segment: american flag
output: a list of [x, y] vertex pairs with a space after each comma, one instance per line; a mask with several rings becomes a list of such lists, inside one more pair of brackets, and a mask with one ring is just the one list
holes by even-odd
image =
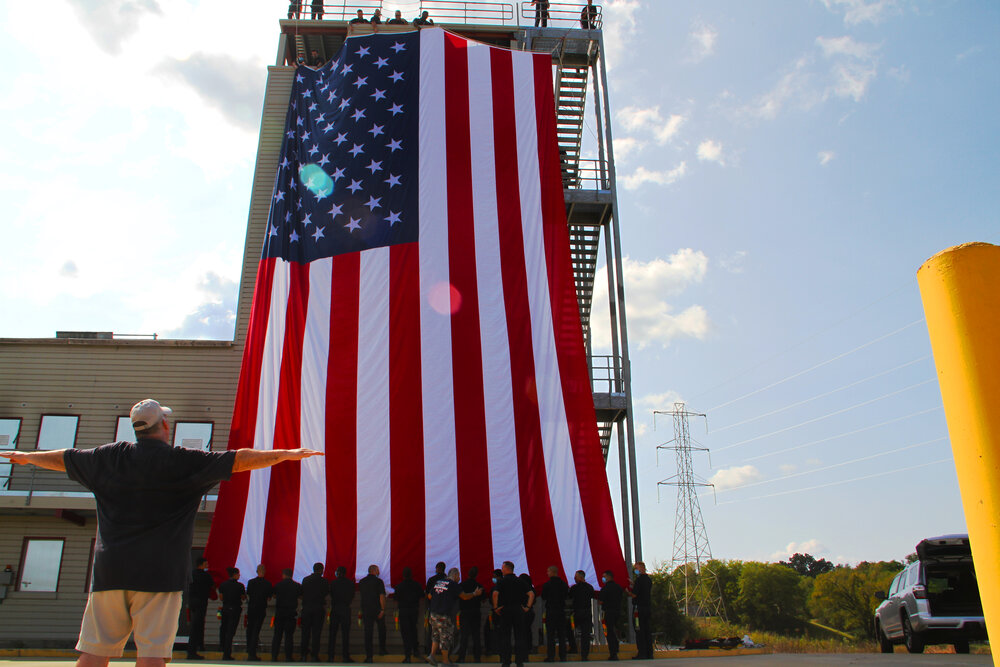
[[626, 575], [600, 449], [570, 259], [555, 124], [550, 56], [486, 46], [436, 28], [414, 32], [350, 36], [336, 58], [317, 71], [301, 66], [295, 74], [232, 422], [229, 448], [315, 448], [327, 455], [233, 476], [221, 489], [206, 554], [215, 569], [233, 564], [246, 573], [265, 563], [270, 577], [291, 566], [299, 579], [322, 561], [328, 574], [340, 565], [359, 578], [375, 563], [390, 583], [399, 582], [404, 565], [429, 576], [437, 560], [462, 567], [478, 566], [483, 580], [505, 559], [541, 582], [550, 564], [569, 575], [581, 568], [593, 584], [606, 568], [624, 582]]

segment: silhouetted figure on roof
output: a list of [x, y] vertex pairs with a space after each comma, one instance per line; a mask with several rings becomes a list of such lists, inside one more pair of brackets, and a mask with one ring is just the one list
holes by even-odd
[[597, 8], [592, 5], [592, 0], [588, 0], [587, 4], [582, 8], [580, 16], [580, 24], [583, 29], [596, 29], [597, 17], [598, 13]]
[[353, 19], [348, 23], [353, 24], [367, 24], [370, 22], [364, 18], [363, 14], [363, 10], [358, 9], [356, 18]]
[[414, 19], [412, 23], [415, 26], [421, 26], [434, 25], [433, 20], [429, 18], [429, 12], [425, 10], [421, 14], [418, 18]]
[[314, 20], [322, 20], [324, 12], [323, 0], [312, 0], [311, 5], [311, 18]]
[[549, 0], [531, 0], [531, 4], [535, 6], [535, 18], [534, 27], [547, 27], [547, 23], [549, 18]]
[[410, 23], [405, 19], [403, 18], [400, 10], [396, 10], [393, 18], [388, 20], [386, 24], [393, 25], [407, 25]]
[[299, 19], [301, 9], [299, 0], [294, 0], [289, 3], [288, 12], [288, 19]]

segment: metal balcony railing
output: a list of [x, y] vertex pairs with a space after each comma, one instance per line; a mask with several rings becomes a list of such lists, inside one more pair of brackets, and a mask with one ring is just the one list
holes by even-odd
[[597, 159], [581, 159], [573, 163], [566, 162], [562, 164], [563, 188], [575, 190], [610, 190], [610, 182], [607, 164]]
[[[593, 14], [584, 15], [586, 2], [548, 2], [545, 10], [527, 0], [520, 2], [520, 12], [516, 11], [516, 3], [463, 0], [422, 0], [414, 16], [403, 15], [409, 24], [424, 11], [428, 12], [430, 18], [438, 23], [528, 26], [543, 24], [543, 13], [546, 26], [569, 28], [582, 28], [592, 25], [594, 29], [601, 29], [603, 22], [602, 5], [593, 4]], [[387, 7], [384, 0], [357, 0], [337, 2], [329, 0], [315, 4], [310, 0], [294, 0], [287, 5], [287, 17], [291, 19], [349, 21], [355, 18], [358, 9], [362, 10], [365, 19], [370, 19], [376, 7], [381, 10], [383, 25], [394, 16], [396, 6], [391, 1]], [[585, 25], [586, 15], [593, 18]]]
[[603, 19], [602, 7], [596, 4], [592, 5], [593, 12], [588, 14], [586, 2], [533, 2], [525, 0], [520, 3], [521, 17], [524, 21], [523, 25], [534, 25], [534, 27], [571, 27], [597, 29], [602, 29]]
[[593, 393], [601, 393], [618, 394], [623, 393], [623, 361], [620, 356], [608, 355], [593, 355], [589, 358], [592, 387]]

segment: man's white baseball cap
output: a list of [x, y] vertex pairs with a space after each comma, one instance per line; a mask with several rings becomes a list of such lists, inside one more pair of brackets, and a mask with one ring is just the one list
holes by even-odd
[[166, 416], [172, 414], [171, 408], [162, 405], [154, 399], [144, 399], [133, 406], [130, 413], [130, 416], [133, 428], [137, 432], [149, 429], [159, 424], [162, 419]]

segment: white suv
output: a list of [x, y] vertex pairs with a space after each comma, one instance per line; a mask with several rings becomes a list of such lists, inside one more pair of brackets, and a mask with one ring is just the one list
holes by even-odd
[[915, 546], [918, 560], [910, 564], [894, 578], [887, 594], [879, 592], [875, 597], [882, 601], [875, 611], [875, 630], [883, 653], [892, 653], [894, 644], [903, 643], [910, 653], [922, 653], [926, 644], [952, 643], [957, 653], [969, 653], [969, 640], [986, 640], [987, 634], [968, 535], [947, 535], [923, 540]]

